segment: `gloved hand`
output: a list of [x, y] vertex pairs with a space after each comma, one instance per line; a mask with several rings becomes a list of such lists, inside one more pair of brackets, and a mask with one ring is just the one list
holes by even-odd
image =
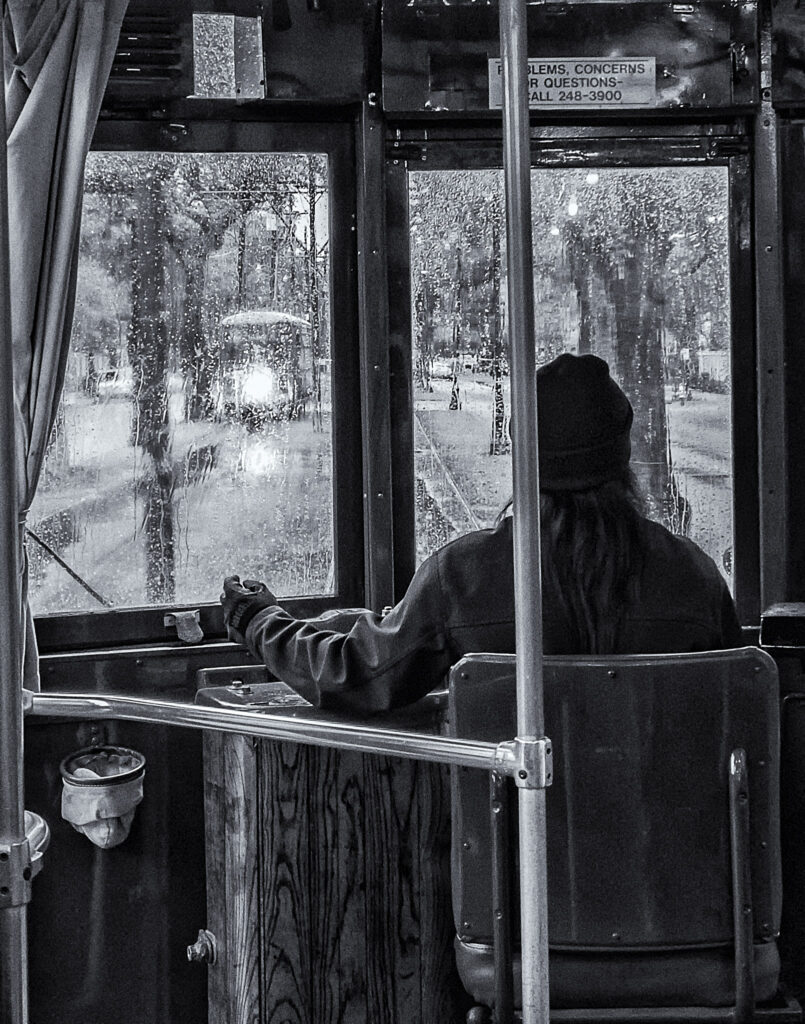
[[239, 576], [231, 576], [224, 579], [224, 589], [220, 597], [223, 609], [224, 620], [229, 638], [239, 643], [243, 643], [247, 627], [252, 618], [262, 609], [277, 604], [276, 598], [263, 582], [248, 580], [241, 582]]

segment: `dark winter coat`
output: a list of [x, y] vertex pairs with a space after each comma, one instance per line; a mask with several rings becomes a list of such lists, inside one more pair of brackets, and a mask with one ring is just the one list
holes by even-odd
[[[444, 682], [448, 669], [467, 652], [513, 652], [515, 648], [512, 519], [506, 518], [496, 527], [467, 534], [444, 546], [419, 567], [403, 600], [384, 617], [368, 611], [331, 612], [315, 619], [297, 620], [278, 606], [263, 609], [250, 621], [246, 634], [247, 645], [275, 676], [290, 685], [312, 703], [323, 708], [380, 711], [410, 703]], [[731, 596], [713, 561], [691, 541], [674, 535], [653, 521], [641, 520], [645, 552], [637, 603], [621, 624], [616, 653], [690, 652], [741, 646], [741, 633]], [[557, 601], [544, 594], [544, 649], [546, 654], [576, 654], [569, 625]]]

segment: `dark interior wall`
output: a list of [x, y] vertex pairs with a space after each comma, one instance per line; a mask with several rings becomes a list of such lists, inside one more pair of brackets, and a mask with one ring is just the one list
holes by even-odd
[[[89, 722], [28, 719], [25, 737], [26, 808], [44, 816], [53, 834], [42, 872], [36, 879], [29, 914], [31, 1024], [207, 1024], [206, 967], [188, 963], [186, 949], [206, 922], [202, 734], [190, 729], [126, 722]], [[142, 752], [147, 761], [143, 795], [128, 839], [115, 849], [99, 850], [61, 818], [60, 761], [74, 750], [97, 743], [121, 744]], [[177, 648], [160, 654], [47, 657], [43, 666], [45, 690], [118, 693], [193, 702], [196, 672], [200, 668], [243, 663], [248, 657], [228, 643], [189, 653]]]

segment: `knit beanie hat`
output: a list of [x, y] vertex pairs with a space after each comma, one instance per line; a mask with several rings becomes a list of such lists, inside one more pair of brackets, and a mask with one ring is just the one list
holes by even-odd
[[633, 409], [627, 397], [610, 375], [608, 363], [594, 355], [577, 356], [564, 353], [537, 371], [538, 422], [540, 489], [548, 491], [588, 489], [621, 476], [628, 465], [631, 451], [630, 430], [633, 419]]

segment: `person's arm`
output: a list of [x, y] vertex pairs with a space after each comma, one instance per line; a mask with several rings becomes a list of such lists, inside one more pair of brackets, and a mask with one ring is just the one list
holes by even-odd
[[257, 609], [244, 627], [246, 644], [273, 674], [296, 690], [314, 705], [326, 709], [341, 709], [376, 712], [411, 703], [438, 685], [452, 664], [443, 622], [442, 598], [436, 557], [421, 565], [403, 600], [384, 617], [368, 611], [348, 613], [353, 623], [338, 621], [349, 629], [334, 629], [332, 612], [317, 619], [296, 619], [275, 603]]

